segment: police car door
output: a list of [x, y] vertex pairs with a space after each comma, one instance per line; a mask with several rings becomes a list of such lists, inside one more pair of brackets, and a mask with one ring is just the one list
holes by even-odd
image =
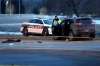
[[36, 19], [34, 21], [33, 19], [33, 24], [30, 28], [29, 31], [33, 33], [41, 34], [43, 30], [43, 24], [42, 20]]
[[43, 24], [42, 20], [37, 20], [37, 24], [35, 28], [37, 33], [42, 33], [43, 29]]

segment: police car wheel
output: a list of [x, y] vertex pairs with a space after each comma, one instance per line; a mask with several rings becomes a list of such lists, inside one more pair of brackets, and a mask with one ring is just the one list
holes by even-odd
[[26, 28], [24, 28], [23, 33], [24, 36], [28, 36], [28, 29]]
[[28, 33], [26, 32], [23, 33], [24, 36], [28, 36]]
[[48, 30], [47, 28], [44, 28], [42, 34], [44, 36], [45, 36], [49, 35]]

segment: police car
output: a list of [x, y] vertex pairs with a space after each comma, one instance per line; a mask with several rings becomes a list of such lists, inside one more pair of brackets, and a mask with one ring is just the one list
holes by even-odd
[[52, 28], [51, 30], [52, 25], [52, 21], [48, 19], [45, 19], [35, 18], [33, 19], [32, 19], [28, 21], [23, 23], [21, 27], [21, 31], [23, 34], [24, 35], [36, 34], [40, 34], [45, 36], [50, 35], [52, 35]]

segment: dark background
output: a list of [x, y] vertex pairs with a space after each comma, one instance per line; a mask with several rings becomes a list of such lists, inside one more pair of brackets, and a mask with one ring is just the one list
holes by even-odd
[[[11, 5], [12, 3], [14, 7], [14, 9], [13, 13], [16, 14], [20, 14], [18, 13], [23, 14], [46, 14], [53, 15], [51, 14], [56, 15], [54, 14], [63, 15], [71, 15], [75, 13], [75, 14], [80, 15], [87, 15], [87, 14], [96, 16], [100, 16], [100, 7], [99, 9], [100, 3], [99, 5], [100, 1], [100, 0], [0, 0], [0, 7], [1, 5], [0, 9], [0, 13], [3, 14], [9, 14], [5, 12], [6, 7], [5, 5], [6, 1], [9, 1]], [[20, 6], [19, 4], [20, 2]]]

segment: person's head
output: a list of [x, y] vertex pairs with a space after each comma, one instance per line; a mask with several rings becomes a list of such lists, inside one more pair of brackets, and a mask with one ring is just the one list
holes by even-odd
[[55, 20], [59, 20], [58, 16], [55, 16]]

